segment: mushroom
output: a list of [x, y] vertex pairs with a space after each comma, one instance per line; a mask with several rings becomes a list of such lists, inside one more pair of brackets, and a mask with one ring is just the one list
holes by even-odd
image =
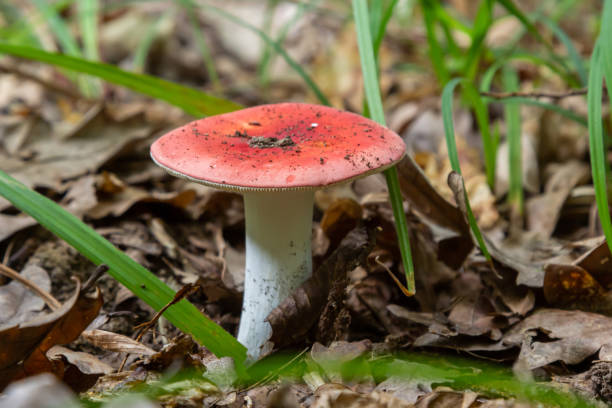
[[314, 190], [353, 180], [388, 168], [400, 160], [405, 153], [405, 145], [397, 134], [371, 120], [355, 114], [323, 106], [298, 103], [282, 103], [254, 107], [197, 120], [164, 135], [151, 145], [151, 156], [156, 163], [173, 175], [219, 189], [241, 193], [244, 198], [246, 237], [246, 259], [243, 306], [237, 340], [248, 348], [247, 357], [255, 361], [264, 351], [262, 347], [271, 336], [271, 326], [266, 320], [269, 313], [312, 275], [311, 240]]

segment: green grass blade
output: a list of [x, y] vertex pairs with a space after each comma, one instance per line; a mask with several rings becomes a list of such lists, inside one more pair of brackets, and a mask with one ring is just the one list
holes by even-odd
[[549, 27], [549, 28], [564, 46], [567, 50], [568, 56], [580, 80], [581, 86], [587, 86], [588, 74], [587, 69], [582, 58], [576, 49], [573, 43], [561, 27], [553, 20], [545, 16], [541, 16], [540, 20]]
[[[380, 19], [377, 25], [377, 30], [370, 31], [375, 34], [373, 40], [373, 46], [374, 54], [377, 61], [378, 59], [379, 52], [386, 30], [386, 28], [393, 14], [393, 11], [399, 0], [391, 0], [387, 6], [382, 12], [380, 16]], [[375, 5], [378, 2], [374, 2]]]
[[144, 70], [148, 54], [155, 40], [158, 36], [161, 28], [163, 24], [174, 16], [174, 9], [169, 9], [154, 21], [150, 23], [142, 40], [139, 44], [134, 53], [132, 68], [135, 73], [142, 73]]
[[[31, 0], [42, 17], [53, 33], [59, 43], [65, 54], [77, 57], [82, 57], [83, 55], [76, 40], [73, 36], [66, 22], [61, 18], [55, 5], [46, 0]], [[94, 97], [98, 95], [98, 91], [95, 85], [87, 78], [79, 76], [75, 78], [81, 91], [85, 96]]]
[[[83, 46], [83, 52], [85, 59], [92, 61], [99, 61], [100, 59], [98, 48], [98, 27], [99, 5], [98, 0], [81, 0], [77, 3], [78, 7], [78, 18], [80, 26]], [[97, 97], [101, 95], [102, 89], [100, 81], [93, 78], [87, 78], [86, 89], [85, 95]]]
[[208, 77], [214, 89], [218, 91], [222, 88], [212, 55], [204, 37], [201, 32], [199, 19], [197, 17], [196, 4], [191, 0], [180, 0], [181, 5], [186, 12], [196, 44], [205, 66]]
[[[385, 126], [385, 119], [380, 92], [369, 23], [367, 0], [353, 0], [352, 4], [356, 27], [359, 52], [363, 75], [365, 92], [372, 119]], [[414, 269], [413, 265], [407, 225], [403, 207], [403, 203], [400, 191], [397, 171], [394, 167], [385, 171], [395, 222], [399, 246], [406, 275], [406, 287], [410, 293], [415, 293]]]
[[[453, 119], [453, 96], [456, 86], [461, 83], [462, 78], [455, 78], [447, 83], [443, 90], [441, 100], [443, 122], [449, 159], [453, 170], [461, 175], [461, 171], [455, 139]], [[483, 254], [489, 262], [493, 262], [491, 256], [487, 248], [471, 208], [467, 193], [465, 199], [466, 203], [468, 222], [475, 238]]]
[[[517, 101], [506, 103], [505, 107], [506, 136], [508, 144], [509, 176], [509, 184], [508, 201], [514, 210], [519, 214], [523, 214], [523, 192], [522, 169], [521, 138], [521, 128], [520, 105]], [[502, 71], [502, 77], [506, 93], [518, 91], [519, 84], [517, 72], [507, 64]]]
[[240, 18], [217, 7], [207, 4], [202, 6], [206, 9], [212, 11], [220, 16], [257, 34], [260, 38], [274, 49], [276, 53], [280, 55], [285, 61], [302, 79], [315, 95], [321, 104], [330, 106], [330, 102], [318, 86], [304, 70], [301, 65], [294, 60], [285, 50], [280, 43], [272, 39], [264, 32], [250, 23]]
[[46, 0], [30, 0], [35, 5], [38, 12], [40, 12], [45, 21], [48, 25], [66, 54], [73, 56], [81, 57], [82, 53], [78, 45], [76, 40], [72, 35], [67, 25], [59, 15], [57, 10], [51, 5], [53, 4]]
[[[607, 31], [602, 27], [602, 31], [599, 39], [596, 44], [591, 58], [587, 97], [588, 107], [588, 119], [589, 139], [591, 166], [592, 175], [599, 218], [609, 248], [612, 252], [612, 225], [609, 208], [607, 193], [606, 170], [606, 152], [604, 147], [602, 115], [602, 84], [604, 77], [604, 67], [606, 67], [606, 63], [602, 54], [602, 50], [603, 38]], [[607, 0], [604, 7], [604, 19], [606, 15], [606, 12], [610, 13], [611, 2]], [[611, 74], [608, 70], [605, 74]]]
[[554, 52], [552, 47], [540, 33], [536, 26], [532, 23], [526, 15], [514, 4], [512, 0], [497, 0], [497, 2], [503, 6], [506, 10], [520, 21], [528, 32], [536, 38], [540, 42], [546, 46], [549, 51]]
[[462, 71], [464, 76], [469, 80], [473, 80], [477, 73], [478, 65], [481, 56], [484, 50], [484, 41], [493, 20], [492, 15], [494, 0], [483, 0], [480, 5], [475, 18], [474, 27], [471, 37], [471, 44], [467, 54], [466, 61]]
[[[315, 7], [319, 4], [320, 0], [314, 0], [308, 5], [302, 2], [298, 4], [296, 12], [283, 26], [277, 36], [275, 41], [279, 44], [283, 44], [290, 30], [298, 21], [303, 15], [308, 8], [308, 6]], [[270, 71], [274, 59], [277, 54], [272, 52], [273, 50], [269, 45], [264, 48], [264, 52], [258, 66], [258, 76], [260, 84], [264, 86], [269, 83]]]
[[428, 0], [420, 0], [422, 10], [425, 24], [430, 58], [435, 73], [439, 83], [442, 86], [448, 82], [450, 75], [445, 65], [443, 57], [444, 53], [436, 35], [435, 26], [437, 18], [436, 19], [435, 3]]
[[99, 6], [98, 0], [79, 0], [78, 4], [78, 17], [80, 25], [82, 39], [85, 58], [92, 61], [99, 61], [100, 59], [98, 48], [98, 43], [97, 28], [98, 24]]
[[[0, 194], [11, 202], [14, 206], [30, 215], [46, 228], [67, 242], [95, 264], [106, 264], [110, 268], [108, 273], [154, 309], [159, 310], [173, 299], [174, 292], [154, 275], [121, 251], [80, 220], [49, 199], [31, 190], [0, 170]], [[239, 365], [246, 359], [246, 350], [236, 339], [215, 323], [208, 319], [194, 306], [184, 299], [168, 309], [163, 315], [178, 328], [192, 336], [216, 355], [233, 357]]]
[[87, 61], [83, 59], [55, 53], [46, 52], [35, 48], [0, 43], [0, 53], [10, 54], [14, 56], [51, 64], [63, 68], [95, 76], [112, 83], [123, 86], [148, 96], [164, 101], [181, 108], [186, 112], [198, 117], [218, 114], [240, 109], [241, 106], [233, 102], [204, 93], [197, 90], [151, 76], [124, 71], [114, 66], [107, 64]]
[[495, 184], [496, 155], [497, 149], [497, 144], [496, 140], [491, 134], [489, 124], [489, 117], [487, 104], [485, 104], [482, 98], [473, 84], [469, 81], [463, 82], [463, 96], [466, 98], [474, 112], [482, 137], [483, 148], [485, 161], [485, 168], [488, 185], [493, 188]]
[[603, 10], [601, 32], [600, 37], [601, 45], [600, 49], [601, 55], [600, 57], [603, 65], [603, 71], [609, 94], [612, 93], [612, 1], [608, 0], [605, 0]]

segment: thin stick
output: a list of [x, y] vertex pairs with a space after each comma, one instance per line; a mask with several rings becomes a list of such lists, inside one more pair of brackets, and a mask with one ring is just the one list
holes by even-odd
[[[140, 341], [146, 331], [154, 325], [168, 308], [197, 291], [201, 286], [194, 284], [187, 284], [180, 289], [174, 296], [172, 300], [166, 304], [163, 308], [158, 311], [150, 321], [140, 324], [134, 327], [135, 330], [139, 331], [139, 332], [135, 339], [136, 341]], [[128, 355], [126, 354], [117, 372], [121, 372], [123, 369], [127, 360]]]
[[6, 65], [2, 64], [0, 67], [0, 72], [10, 73], [14, 74], [28, 80], [38, 83], [44, 87], [72, 99], [87, 100], [87, 98], [75, 91], [66, 87], [58, 85], [54, 83], [27, 72], [14, 65]]
[[11, 268], [3, 264], [0, 264], [0, 274], [4, 275], [21, 283], [33, 292], [42, 298], [51, 310], [55, 311], [61, 307], [61, 303], [50, 294], [31, 281], [25, 278], [20, 274]]
[[569, 97], [580, 96], [587, 94], [587, 88], [582, 88], [559, 92], [547, 92], [543, 91], [525, 92], [518, 91], [512, 92], [490, 92], [484, 91], [480, 92], [481, 95], [487, 97], [494, 99], [503, 99], [517, 97], [536, 98], [548, 98], [552, 99], [557, 100]]

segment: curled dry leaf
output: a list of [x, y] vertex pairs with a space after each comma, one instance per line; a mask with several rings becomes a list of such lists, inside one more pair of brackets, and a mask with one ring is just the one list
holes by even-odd
[[102, 349], [115, 352], [133, 353], [148, 356], [156, 354], [156, 351], [129, 337], [120, 334], [98, 329], [91, 330], [86, 330], [81, 333], [81, 337], [93, 345]]
[[98, 314], [103, 302], [99, 289], [93, 298], [81, 292], [80, 283], [77, 283], [77, 287], [73, 296], [57, 310], [46, 315], [40, 316], [30, 321], [14, 325], [7, 325], [0, 327], [0, 342], [3, 346], [0, 350], [0, 389], [17, 379], [43, 372], [52, 372], [61, 377], [63, 368], [53, 364], [45, 355], [48, 350], [55, 345], [62, 344], [67, 344], [75, 340], [88, 325]]
[[272, 328], [272, 335], [270, 341], [278, 347], [302, 340], [311, 327], [318, 321], [318, 337], [327, 339], [336, 335], [333, 331], [336, 320], [343, 308], [343, 304], [347, 282], [347, 273], [364, 260], [371, 247], [372, 243], [365, 228], [356, 228], [345, 237], [337, 248], [306, 282], [269, 314], [267, 320]]
[[82, 352], [74, 351], [64, 347], [56, 345], [46, 352], [46, 357], [58, 366], [64, 365], [64, 369], [62, 373], [62, 380], [74, 390], [78, 392], [86, 390], [93, 386], [99, 377], [103, 375], [112, 373], [114, 369], [91, 354]]
[[517, 363], [522, 367], [533, 369], [544, 366], [556, 361], [561, 361], [567, 364], [578, 364], [588, 357], [598, 352], [604, 345], [609, 347], [612, 342], [612, 318], [598, 314], [579, 311], [570, 311], [551, 309], [541, 309], [530, 316], [514, 327], [503, 338], [504, 344], [521, 347], [521, 351]]

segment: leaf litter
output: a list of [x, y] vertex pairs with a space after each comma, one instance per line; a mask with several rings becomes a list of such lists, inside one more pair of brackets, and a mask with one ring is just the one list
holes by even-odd
[[[215, 357], [161, 319], [137, 342], [134, 337], [136, 325], [151, 319], [153, 311], [105, 275], [97, 282], [103, 297], [88, 298], [69, 277], [86, 279], [92, 267], [73, 251], [36, 227], [34, 221], [15, 212], [4, 199], [0, 204], [0, 240], [7, 264], [61, 300], [62, 309], [49, 312], [40, 298], [19, 283], [2, 281], [0, 300], [4, 336], [34, 335], [36, 339], [2, 351], [2, 385], [25, 376], [5, 389], [9, 399], [17, 389], [49, 389], [73, 402], [73, 394], [54, 380], [33, 374], [51, 371], [78, 392], [89, 388], [88, 397], [108, 400], [120, 390], [158, 382], [163, 373], [191, 367], [204, 375], [156, 389], [157, 402], [138, 400], [131, 406], [184, 406], [447, 407], [530, 406], [524, 402], [476, 390], [456, 391], [443, 381], [377, 377], [366, 367], [382, 353], [403, 350], [456, 353], [512, 365], [517, 373], [568, 385], [586, 394], [611, 402], [609, 380], [612, 369], [610, 253], [595, 224], [584, 229], [584, 222], [593, 205], [582, 129], [562, 117], [534, 109], [526, 115], [529, 157], [523, 170], [527, 181], [526, 230], [510, 236], [503, 201], [504, 190], [490, 191], [482, 170], [480, 143], [474, 120], [466, 110], [458, 109], [455, 117], [464, 181], [452, 174], [445, 150], [436, 88], [429, 73], [400, 74], [390, 62], [399, 58], [398, 50], [418, 43], [405, 44], [390, 30], [390, 44], [383, 43], [382, 88], [391, 111], [389, 122], [405, 139], [412, 152], [397, 166], [409, 224], [416, 271], [417, 295], [408, 299], [387, 272], [404, 277], [384, 181], [376, 175], [317, 195], [313, 241], [316, 274], [270, 315], [275, 351], [291, 345], [305, 351], [298, 363], [308, 367], [301, 378], [274, 371], [262, 384], [247, 390], [236, 383], [231, 363]], [[122, 89], [112, 88], [102, 104], [76, 99], [35, 81], [1, 71], [0, 88], [20, 91], [19, 96], [4, 92], [0, 124], [2, 169], [52, 198], [90, 224], [128, 254], [151, 269], [176, 290], [190, 283], [199, 288], [188, 298], [231, 333], [238, 327], [244, 276], [244, 217], [240, 197], [169, 178], [150, 164], [146, 151], [151, 140], [165, 129], [184, 123], [187, 118], [174, 110], [140, 98]], [[357, 67], [353, 28], [342, 24], [338, 11], [326, 5], [292, 28], [285, 44], [297, 60], [310, 62], [316, 82], [325, 87], [335, 105], [357, 110], [361, 99]], [[207, 33], [222, 40], [211, 43], [221, 81], [235, 98], [246, 104], [310, 98], [299, 79], [279, 58], [273, 66], [272, 85], [263, 90], [252, 83], [252, 67], [242, 62], [256, 54], [237, 55], [247, 48], [230, 22], [203, 14], [198, 17]], [[161, 76], [200, 83], [207, 80], [197, 43], [185, 24], [175, 23], [162, 27], [144, 67]], [[125, 39], [125, 28], [136, 21], [152, 22], [158, 10], [134, 5], [105, 16], [100, 46], [108, 62], [127, 63], [133, 50]], [[496, 265], [494, 272], [476, 248], [462, 211], [465, 188]], [[22, 62], [43, 80], [55, 72]], [[284, 4], [279, 22], [284, 22], [297, 5]], [[67, 316], [78, 322], [59, 337], [57, 330], [66, 327]], [[508, 168], [505, 155], [499, 154], [499, 169]], [[129, 355], [124, 371], [116, 372], [125, 355]], [[101, 312], [101, 323], [86, 327]], [[351, 370], [367, 372], [361, 379], [352, 375]], [[335, 366], [328, 361], [332, 355], [340, 360]]]

